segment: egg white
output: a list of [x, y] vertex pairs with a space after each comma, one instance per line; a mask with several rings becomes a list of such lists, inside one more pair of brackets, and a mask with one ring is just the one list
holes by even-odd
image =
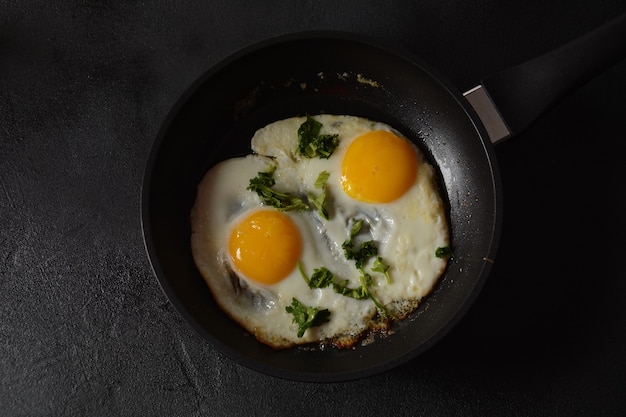
[[[284, 212], [295, 222], [302, 236], [303, 249], [300, 261], [302, 267], [310, 276], [315, 268], [326, 267], [342, 280], [349, 279], [351, 289], [360, 286], [359, 274], [352, 261], [345, 258], [342, 245], [349, 235], [349, 227], [355, 219], [363, 219], [366, 224], [365, 238], [378, 242], [378, 253], [390, 267], [390, 283], [380, 273], [370, 272], [373, 278], [372, 293], [397, 319], [401, 319], [417, 307], [422, 298], [431, 291], [446, 267], [446, 260], [435, 256], [437, 248], [449, 245], [449, 234], [444, 205], [436, 187], [434, 170], [417, 147], [413, 146], [418, 159], [418, 173], [415, 183], [401, 198], [387, 204], [367, 204], [353, 199], [344, 193], [339, 182], [341, 162], [349, 144], [360, 135], [373, 130], [388, 130], [401, 137], [400, 133], [385, 124], [353, 116], [318, 115], [313, 117], [323, 124], [321, 133], [339, 134], [340, 144], [329, 159], [304, 158], [296, 153], [297, 129], [307, 118], [296, 117], [272, 123], [256, 132], [251, 141], [252, 155], [226, 160], [213, 167], [199, 183], [197, 197], [191, 215], [193, 258], [221, 308], [261, 341], [277, 348], [313, 342], [322, 343], [330, 341], [337, 346], [350, 346], [369, 329], [377, 328], [383, 323], [372, 300], [357, 300], [335, 293], [332, 288], [310, 289], [297, 268], [284, 280], [274, 285], [260, 285], [237, 272], [228, 255], [228, 238], [234, 223], [243, 216], [262, 207], [258, 195], [246, 189], [250, 179], [274, 165], [275, 189], [303, 196], [308, 192], [319, 193], [314, 184], [321, 171], [331, 173], [325, 187], [331, 203], [329, 207], [330, 220], [322, 219], [315, 210], [302, 212]], [[297, 337], [297, 326], [292, 322], [293, 316], [284, 310], [295, 297], [305, 305], [331, 310], [330, 321], [318, 327], [309, 328], [302, 337]], [[373, 266], [371, 260], [364, 268], [369, 272]]]

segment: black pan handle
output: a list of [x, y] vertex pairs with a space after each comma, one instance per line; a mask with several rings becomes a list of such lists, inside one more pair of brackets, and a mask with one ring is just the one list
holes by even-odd
[[559, 48], [520, 65], [495, 73], [484, 78], [479, 86], [466, 92], [465, 96], [476, 110], [486, 127], [492, 142], [496, 143], [524, 130], [549, 109], [566, 96], [600, 73], [618, 62], [626, 56], [626, 14], [614, 19], [595, 30]]

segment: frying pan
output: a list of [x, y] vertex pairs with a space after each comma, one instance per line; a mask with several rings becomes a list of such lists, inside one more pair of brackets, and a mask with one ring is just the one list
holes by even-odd
[[[502, 191], [492, 143], [522, 131], [566, 93], [623, 56], [626, 45], [626, 19], [622, 16], [592, 33], [541, 58], [484, 79], [478, 87], [462, 94], [428, 65], [408, 52], [352, 34], [332, 32], [298, 33], [263, 41], [234, 54], [201, 76], [178, 101], [163, 124], [148, 158], [143, 186], [141, 212], [145, 246], [155, 274], [165, 294], [183, 317], [222, 353], [245, 366], [270, 375], [295, 380], [317, 382], [343, 381], [374, 375], [404, 363], [433, 346], [461, 319], [481, 290], [495, 260], [502, 220]], [[195, 198], [197, 184], [208, 169], [221, 160], [250, 153], [250, 139], [254, 131], [272, 121], [307, 114], [330, 113], [356, 115], [388, 123], [406, 135], [422, 149], [438, 171], [441, 186], [447, 205], [454, 257], [433, 292], [409, 318], [395, 326], [391, 335], [348, 350], [296, 348], [277, 351], [257, 341], [221, 311], [195, 266], [191, 255], [189, 214]]]

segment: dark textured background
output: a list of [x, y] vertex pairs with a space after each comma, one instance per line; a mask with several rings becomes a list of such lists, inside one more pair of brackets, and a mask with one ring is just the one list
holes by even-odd
[[423, 416], [626, 416], [626, 274], [623, 260], [626, 249], [624, 142], [626, 135], [626, 62], [621, 62], [571, 96], [527, 132], [497, 147], [505, 194], [505, 222], [499, 254], [491, 276], [478, 300], [457, 328], [425, 354], [396, 369], [371, 378], [339, 384], [297, 383], [268, 377], [234, 363], [201, 339], [181, 318], [163, 294], [151, 270], [143, 245], [139, 205], [144, 164], [155, 136], [169, 109], [190, 83], [217, 62], [246, 45], [271, 36], [307, 29], [337, 29], [366, 34], [401, 46], [427, 60], [463, 91], [475, 86], [483, 75], [529, 59], [585, 32], [626, 11], [626, 1], [604, 0], [502, 2], [493, 0], [411, 1], [242, 1], [0, 1], [0, 416], [80, 416], [321, 415], [344, 416], [385, 415]]

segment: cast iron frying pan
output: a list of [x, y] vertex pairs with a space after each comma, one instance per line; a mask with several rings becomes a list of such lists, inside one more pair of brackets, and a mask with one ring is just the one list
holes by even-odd
[[[178, 310], [198, 332], [229, 357], [250, 368], [282, 378], [320, 382], [348, 380], [374, 375], [410, 360], [435, 344], [460, 320], [480, 291], [495, 259], [502, 218], [502, 195], [497, 164], [486, 128], [465, 97], [428, 65], [403, 51], [351, 34], [324, 32], [288, 35], [256, 44], [232, 56], [202, 76], [178, 102], [163, 125], [148, 160], [142, 199], [142, 218], [146, 247], [155, 273], [164, 291]], [[221, 160], [250, 153], [250, 139], [255, 130], [271, 122], [289, 117], [321, 113], [355, 115], [385, 122], [395, 127], [419, 146], [438, 170], [441, 190], [446, 200], [455, 255], [435, 289], [409, 318], [395, 326], [392, 335], [350, 350], [296, 348], [284, 350], [275, 350], [258, 342], [221, 311], [196, 268], [191, 255], [189, 213], [194, 201], [197, 184], [208, 169]]]

